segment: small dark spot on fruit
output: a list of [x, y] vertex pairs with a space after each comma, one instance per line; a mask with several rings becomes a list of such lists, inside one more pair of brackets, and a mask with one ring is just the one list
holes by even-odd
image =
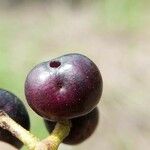
[[63, 83], [61, 82], [57, 82], [57, 87], [61, 89], [63, 87]]
[[57, 68], [62, 64], [58, 61], [51, 61], [50, 63], [50, 67], [55, 68]]

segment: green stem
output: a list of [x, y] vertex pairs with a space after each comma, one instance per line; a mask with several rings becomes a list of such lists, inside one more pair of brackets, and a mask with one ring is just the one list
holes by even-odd
[[45, 139], [41, 141], [36, 137], [33, 135], [28, 131], [22, 127], [7, 115], [5, 112], [1, 111], [0, 112], [0, 127], [9, 131], [17, 138], [21, 141], [31, 150], [57, 150], [60, 144], [68, 135], [70, 131], [71, 126], [71, 122], [69, 120], [65, 121], [58, 122], [55, 127], [51, 134]]
[[[57, 150], [62, 141], [69, 135], [70, 130], [71, 126], [71, 122], [68, 120], [64, 121], [62, 121], [57, 123], [55, 127], [55, 128], [50, 135], [50, 136], [43, 140], [38, 144], [36, 149], [34, 150], [53, 150]], [[44, 145], [45, 145], [45, 149], [44, 149]]]
[[13, 136], [17, 137], [18, 139], [24, 143], [24, 145], [26, 145], [30, 150], [34, 150], [35, 147], [39, 141], [39, 139], [37, 138], [28, 131], [26, 130], [12, 119], [4, 112], [2, 111], [0, 111], [0, 127], [9, 131], [13, 134]]

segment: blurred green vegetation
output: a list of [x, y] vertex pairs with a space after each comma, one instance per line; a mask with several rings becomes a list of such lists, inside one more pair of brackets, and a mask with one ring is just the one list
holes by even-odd
[[[102, 2], [100, 0], [99, 3], [99, 7], [101, 4], [101, 7], [100, 7], [102, 11], [101, 16], [103, 18], [102, 22], [108, 28], [112, 28], [110, 29], [117, 28], [117, 30], [121, 28], [121, 29], [124, 28], [131, 29], [131, 31], [134, 30], [141, 25], [141, 21], [140, 23], [142, 9], [141, 6], [142, 2], [139, 0], [120, 0], [122, 1], [114, 0], [106, 0]], [[102, 16], [103, 14], [103, 17]]]
[[[18, 33], [19, 27], [17, 30], [17, 27], [13, 28], [12, 25], [14, 23], [8, 22], [11, 24], [9, 25], [0, 25], [0, 51], [0, 87], [11, 91], [13, 92], [23, 100], [25, 100], [24, 95], [24, 83], [27, 73], [28, 70], [27, 67], [32, 68], [35, 61], [36, 56], [35, 55], [34, 53], [38, 53], [38, 48], [31, 43], [31, 45], [29, 41], [28, 48], [28, 52], [26, 52], [26, 49], [24, 54], [23, 51], [18, 49], [12, 49], [12, 42], [16, 33], [17, 31]], [[39, 137], [42, 138], [46, 137], [46, 131], [44, 127], [42, 119], [30, 110], [30, 117], [32, 128], [31, 132], [32, 132]], [[34, 46], [35, 47], [33, 49], [32, 47]], [[36, 50], [35, 52], [34, 49], [35, 48]], [[27, 108], [30, 108], [27, 106], [26, 104]]]

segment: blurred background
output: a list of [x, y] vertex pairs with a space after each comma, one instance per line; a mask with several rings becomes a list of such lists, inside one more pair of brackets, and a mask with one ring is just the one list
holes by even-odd
[[24, 101], [29, 111], [31, 118], [31, 123], [32, 127], [31, 132], [41, 138], [45, 138], [48, 134], [44, 126], [41, 118], [34, 113], [29, 107], [26, 102], [24, 94], [24, 82], [27, 74], [35, 65], [43, 61], [68, 53], [81, 53], [92, 59], [98, 66], [101, 71], [103, 77], [104, 85], [103, 95], [99, 104], [101, 114], [99, 126], [94, 134], [85, 142], [76, 146], [71, 146], [61, 145], [60, 150], [134, 150], [147, 150], [150, 146], [150, 112], [149, 105], [150, 91], [149, 93], [150, 86], [149, 82], [150, 78], [150, 17], [150, 1], [146, 0], [59, 0], [0, 0], [0, 87], [13, 92]]

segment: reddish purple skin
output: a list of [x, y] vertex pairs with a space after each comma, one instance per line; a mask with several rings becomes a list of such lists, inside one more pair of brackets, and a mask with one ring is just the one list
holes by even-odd
[[80, 54], [68, 54], [46, 62], [44, 62], [34, 67], [28, 75], [26, 80], [25, 87], [25, 92], [26, 98], [29, 104], [34, 111], [38, 114], [46, 119], [55, 121], [59, 120], [75, 118], [86, 114], [96, 107], [99, 101], [102, 93], [102, 78], [98, 68], [89, 58]]
[[[30, 129], [30, 122], [28, 113], [24, 105], [20, 99], [18, 98], [13, 94], [5, 90], [1, 89], [0, 90], [0, 110], [1, 110], [5, 112], [14, 120], [23, 127], [28, 130]], [[3, 141], [8, 143], [14, 146], [18, 149], [20, 149], [23, 145], [23, 143], [15, 137], [8, 131], [1, 128], [0, 129], [0, 141]]]
[[[79, 144], [84, 141], [92, 135], [96, 128], [98, 124], [99, 116], [98, 110], [96, 107], [93, 111], [88, 114], [84, 116], [72, 119], [71, 118], [72, 126], [72, 127], [68, 136], [64, 139], [63, 143], [71, 145]], [[56, 124], [56, 122], [48, 121], [49, 120], [44, 120], [46, 127], [50, 134], [54, 128]]]

